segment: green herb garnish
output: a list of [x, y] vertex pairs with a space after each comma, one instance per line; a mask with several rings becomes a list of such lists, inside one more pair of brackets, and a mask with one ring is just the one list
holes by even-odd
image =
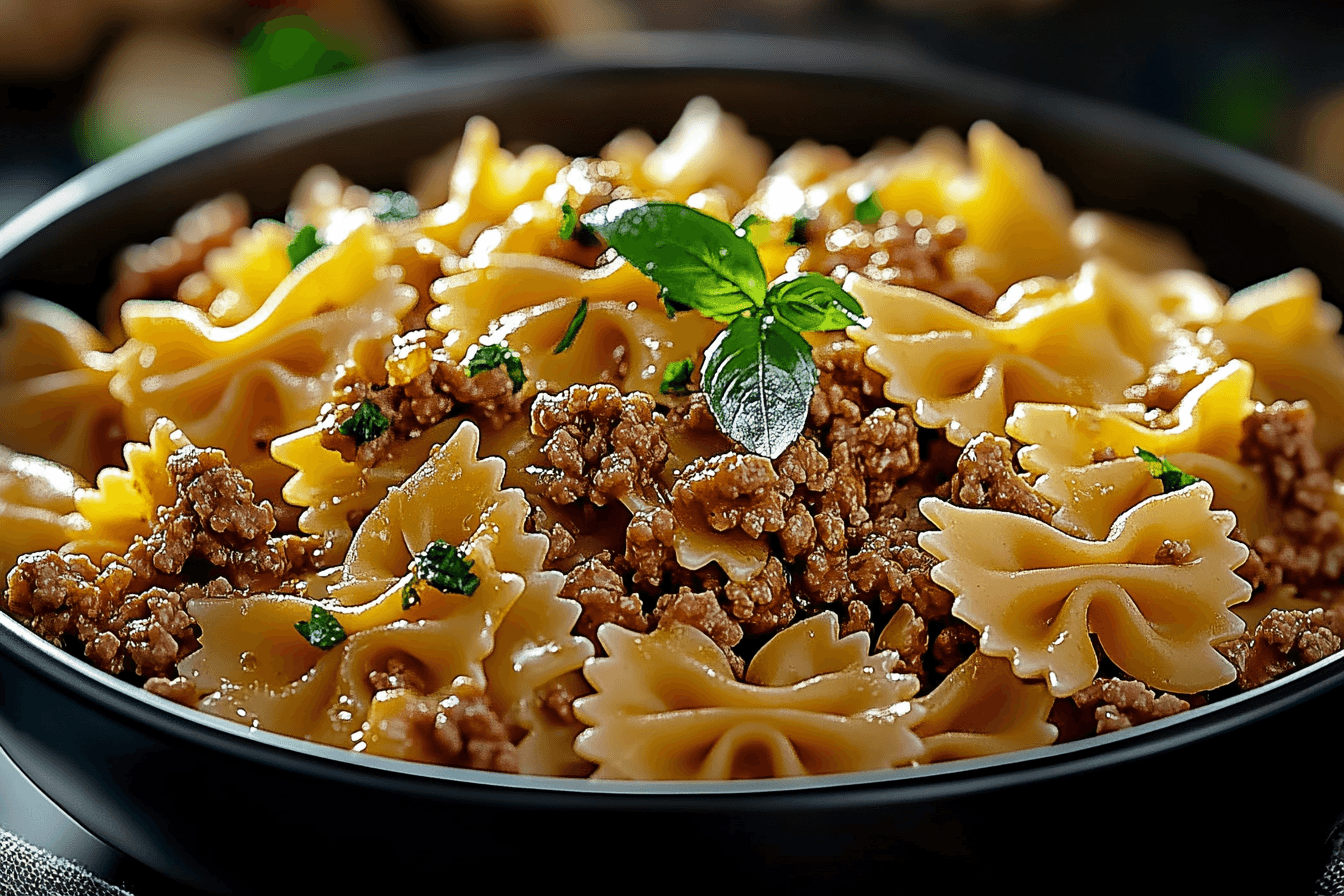
[[315, 603], [311, 609], [311, 619], [295, 622], [295, 628], [302, 637], [314, 646], [326, 650], [345, 640], [347, 635], [340, 623], [332, 613]]
[[361, 55], [353, 43], [337, 33], [324, 28], [309, 16], [300, 14], [271, 19], [257, 26], [242, 41], [241, 75], [245, 92], [252, 95], [328, 74], [355, 68], [361, 64]]
[[354, 439], [358, 446], [377, 438], [387, 431], [391, 424], [389, 420], [374, 403], [366, 400], [361, 402], [356, 408], [353, 414], [336, 428], [339, 433]]
[[417, 200], [409, 194], [403, 191], [381, 190], [371, 195], [368, 206], [371, 213], [379, 220], [389, 222], [413, 219], [419, 214], [419, 208]]
[[567, 202], [562, 205], [562, 221], [559, 231], [560, 238], [564, 240], [569, 240], [574, 237], [576, 228], [579, 222], [578, 214], [574, 207]]
[[588, 298], [582, 298], [564, 334], [553, 350], [553, 354], [559, 354], [565, 351], [571, 346], [586, 318], [589, 302]]
[[803, 216], [793, 218], [792, 229], [787, 240], [789, 244], [797, 246], [805, 246], [808, 242], [806, 230], [809, 222], [808, 218]]
[[686, 358], [670, 362], [665, 368], [659, 392], [662, 394], [683, 396], [690, 394], [690, 383], [694, 368], [693, 358]]
[[513, 385], [515, 395], [527, 381], [519, 354], [506, 345], [501, 344], [477, 345], [466, 361], [468, 374], [473, 377], [479, 374], [503, 366]]
[[855, 206], [855, 219], [864, 224], [877, 224], [884, 210], [875, 191]]
[[444, 593], [456, 593], [471, 596], [479, 585], [479, 577], [469, 572], [475, 561], [465, 559], [464, 551], [442, 540], [432, 542], [412, 559], [410, 566], [414, 579], [402, 588], [403, 610], [419, 602], [419, 595], [414, 586], [414, 581], [421, 581]]
[[296, 267], [307, 258], [324, 246], [321, 240], [317, 237], [316, 228], [312, 225], [307, 225], [299, 230], [287, 247], [287, 252], [292, 268]]
[[[752, 451], [774, 459], [801, 434], [818, 377], [810, 346], [800, 333], [868, 325], [860, 305], [842, 287], [820, 274], [791, 275], [768, 284], [755, 246], [734, 226], [679, 204], [622, 201], [597, 209], [582, 220], [633, 266], [660, 285], [669, 314], [688, 308], [728, 325], [707, 349], [701, 371], [701, 385], [720, 429]], [[666, 395], [689, 382], [689, 360], [668, 366], [662, 389]]]
[[1153, 478], [1160, 480], [1162, 484], [1164, 494], [1180, 490], [1201, 481], [1199, 477], [1194, 476], [1185, 472], [1164, 458], [1160, 458], [1154, 454], [1136, 446], [1133, 453], [1149, 464], [1149, 471]]

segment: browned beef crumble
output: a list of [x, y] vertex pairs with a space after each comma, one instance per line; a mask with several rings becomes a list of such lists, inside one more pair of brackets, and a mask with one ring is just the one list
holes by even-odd
[[1301, 596], [1328, 602], [1341, 596], [1339, 581], [1344, 569], [1344, 539], [1341, 535], [1339, 515], [1329, 506], [1334, 480], [1314, 442], [1315, 415], [1308, 403], [1279, 401], [1249, 415], [1243, 423], [1242, 461], [1262, 476], [1268, 488], [1274, 531], [1251, 544], [1257, 558], [1245, 568], [1248, 579], [1258, 586], [1273, 587], [1283, 584], [1293, 585]]
[[470, 694], [450, 697], [439, 704], [437, 713], [433, 716], [433, 735], [435, 744], [442, 752], [448, 764], [481, 770], [515, 773], [519, 771], [518, 747], [511, 740], [509, 731], [485, 695]]
[[[340, 452], [344, 459], [368, 469], [386, 457], [395, 443], [419, 436], [423, 431], [455, 414], [466, 414], [488, 426], [499, 429], [522, 412], [523, 401], [504, 368], [500, 367], [470, 375], [465, 364], [453, 360], [434, 344], [442, 337], [423, 331], [399, 337], [389, 364], [394, 367], [416, 352], [432, 351], [426, 368], [407, 381], [393, 385], [370, 382], [351, 364], [335, 383], [333, 402], [324, 408], [321, 420], [323, 447]], [[360, 444], [352, 437], [341, 433], [338, 428], [352, 416], [363, 401], [371, 401], [389, 421], [389, 428], [377, 438]]]
[[1189, 541], [1164, 539], [1155, 553], [1156, 563], [1178, 565], [1187, 561], [1193, 552]]
[[577, 601], [584, 608], [574, 630], [578, 634], [589, 639], [601, 650], [595, 631], [602, 625], [609, 622], [634, 631], [643, 632], [648, 630], [649, 623], [638, 595], [633, 595], [628, 592], [624, 578], [609, 565], [610, 558], [598, 556], [581, 562], [568, 573], [559, 596]]
[[986, 508], [1028, 516], [1048, 523], [1055, 513], [1055, 507], [1035, 491], [1014, 468], [1012, 447], [1007, 440], [986, 433], [968, 442], [957, 464], [957, 471], [951, 482], [951, 502], [962, 506]]
[[1344, 607], [1336, 606], [1308, 610], [1271, 610], [1252, 632], [1245, 632], [1236, 639], [1217, 645], [1217, 649], [1237, 668], [1237, 685], [1242, 691], [1254, 688], [1322, 659], [1339, 651], [1344, 633]]
[[1139, 681], [1119, 678], [1098, 678], [1091, 685], [1072, 696], [1071, 700], [1077, 708], [1090, 713], [1094, 728], [1089, 733], [1101, 734], [1166, 717], [1188, 710], [1191, 702], [1171, 694], [1158, 694]]
[[368, 676], [369, 681], [375, 692], [398, 689], [406, 689], [422, 694], [428, 693], [428, 689], [425, 682], [425, 670], [419, 661], [407, 654], [397, 654], [390, 657], [382, 664], [382, 668], [371, 671]]
[[667, 461], [669, 450], [664, 429], [666, 422], [652, 397], [643, 393], [624, 394], [614, 386], [603, 384], [592, 386], [575, 385], [556, 395], [538, 394], [531, 411], [532, 433], [545, 440], [541, 450], [549, 466], [542, 476], [545, 496], [562, 505], [585, 499], [599, 506], [618, 501], [628, 493], [652, 499], [657, 496], [656, 480]]
[[917, 211], [899, 215], [893, 211], [885, 211], [875, 223], [852, 221], [823, 234], [815, 234], [816, 223], [808, 227], [809, 243], [820, 238], [821, 246], [806, 249], [805, 269], [824, 272], [841, 282], [851, 272], [857, 272], [873, 281], [913, 287], [939, 295], [979, 315], [988, 314], [995, 306], [998, 292], [978, 277], [959, 277], [952, 269], [949, 253], [966, 241], [966, 228], [951, 217], [927, 219]]
[[670, 620], [694, 627], [705, 633], [726, 655], [735, 675], [740, 678], [745, 670], [745, 662], [732, 650], [743, 638], [743, 626], [724, 610], [716, 594], [711, 591], [693, 591], [684, 585], [675, 594], [666, 594], [658, 598], [657, 604], [651, 615], [656, 625]]
[[577, 720], [573, 708], [574, 700], [594, 692], [580, 672], [575, 672], [564, 675], [542, 686], [537, 692], [540, 708], [555, 721], [567, 725], [575, 724]]
[[[148, 536], [137, 536], [123, 556], [109, 554], [98, 563], [83, 555], [61, 555], [51, 550], [24, 555], [9, 573], [5, 607], [43, 637], [60, 644], [68, 639], [84, 644], [84, 653], [95, 665], [115, 675], [127, 671], [144, 678], [172, 679], [176, 663], [198, 647], [196, 624], [185, 608], [191, 599], [230, 596], [240, 591], [273, 589], [310, 566], [315, 539], [292, 536], [272, 537], [276, 518], [269, 502], [256, 502], [251, 483], [216, 450], [187, 447], [176, 450], [168, 459], [167, 472], [177, 494], [173, 504], [159, 509]], [[157, 682], [155, 687], [182, 696], [184, 689]]]

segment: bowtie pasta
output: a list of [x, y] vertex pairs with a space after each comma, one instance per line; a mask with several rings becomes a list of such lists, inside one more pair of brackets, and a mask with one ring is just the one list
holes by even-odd
[[663, 140], [624, 131], [593, 157], [572, 158], [547, 145], [509, 152], [492, 122], [473, 118], [459, 141], [416, 167], [407, 193], [354, 183], [319, 165], [297, 184], [285, 220], [256, 219], [235, 193], [193, 207], [165, 241], [126, 250], [96, 326], [43, 299], [12, 294], [4, 302], [0, 482], [9, 613], [42, 637], [166, 698], [243, 724], [357, 752], [499, 772], [627, 779], [728, 779], [882, 770], [1035, 748], [1153, 722], [1275, 679], [1341, 648], [1344, 563], [1344, 343], [1315, 276], [1301, 269], [1234, 294], [1205, 274], [1178, 234], [1102, 211], [1080, 211], [1034, 156], [991, 123], [879, 144], [862, 156], [803, 140], [776, 157], [733, 116], [701, 96]]

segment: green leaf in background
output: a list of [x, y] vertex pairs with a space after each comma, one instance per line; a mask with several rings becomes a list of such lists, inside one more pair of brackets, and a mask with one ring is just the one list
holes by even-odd
[[339, 621], [326, 609], [314, 603], [311, 609], [311, 619], [295, 622], [295, 628], [302, 637], [314, 646], [326, 650], [345, 640], [347, 635]]
[[572, 344], [583, 324], [586, 319], [589, 301], [587, 298], [582, 298], [564, 334], [553, 350], [553, 354], [559, 354], [567, 350]]
[[256, 94], [321, 76], [358, 67], [362, 61], [353, 44], [324, 28], [307, 15], [289, 15], [268, 21], [256, 27], [241, 43], [243, 89], [249, 94]]
[[368, 207], [371, 213], [379, 220], [386, 222], [407, 220], [417, 217], [419, 213], [419, 208], [417, 200], [409, 194], [403, 191], [381, 190], [371, 195]]
[[307, 225], [299, 230], [287, 247], [287, 253], [292, 267], [296, 267], [307, 258], [324, 246], [317, 236], [316, 229], [313, 225]]
[[723, 431], [751, 451], [775, 460], [803, 431], [818, 375], [810, 345], [798, 332], [771, 317], [736, 317], [707, 348], [702, 369], [702, 389], [708, 396], [710, 409]]
[[615, 202], [584, 215], [582, 220], [635, 268], [660, 285], [670, 310], [685, 306], [713, 319], [726, 322], [751, 309], [762, 307], [766, 292], [766, 277], [754, 245], [729, 224], [680, 204]]
[[851, 325], [867, 327], [870, 322], [857, 300], [831, 278], [819, 273], [811, 272], [776, 281], [769, 289], [766, 300], [767, 311], [783, 323], [801, 332], [841, 330]]
[[671, 361], [665, 368], [659, 390], [661, 394], [683, 396], [687, 395], [691, 392], [690, 385], [694, 369], [693, 359], [689, 358]]
[[1154, 454], [1139, 447], [1134, 447], [1134, 453], [1149, 465], [1149, 471], [1153, 478], [1160, 480], [1163, 486], [1163, 494], [1174, 492], [1199, 482], [1199, 478], [1183, 471], [1164, 458], [1160, 458]]
[[503, 366], [513, 385], [515, 395], [527, 381], [519, 353], [503, 344], [476, 345], [466, 359], [468, 375], [473, 376]]
[[866, 198], [857, 204], [855, 208], [855, 219], [864, 224], [877, 224], [884, 210], [875, 192], [869, 194]]

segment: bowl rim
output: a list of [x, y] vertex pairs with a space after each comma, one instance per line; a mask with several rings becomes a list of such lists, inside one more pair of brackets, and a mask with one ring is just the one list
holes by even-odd
[[[714, 72], [785, 76], [843, 76], [935, 91], [954, 90], [974, 105], [1015, 109], [1045, 127], [1084, 131], [1104, 140], [1208, 170], [1328, 222], [1344, 233], [1344, 197], [1269, 160], [1142, 113], [862, 42], [758, 35], [658, 32], [633, 34], [621, 44], [595, 39], [473, 47], [393, 62], [243, 100], [172, 128], [82, 172], [0, 225], [0, 283], [20, 269], [47, 228], [86, 212], [97, 199], [192, 158], [255, 143], [271, 150], [385, 119], [448, 87], [466, 96], [518, 89], [541, 79], [588, 74]], [[644, 802], [666, 808], [681, 800], [765, 800], [806, 794], [809, 801], [912, 803], [1019, 785], [1088, 771], [1168, 751], [1250, 724], [1344, 684], [1344, 651], [1250, 691], [1137, 727], [1068, 743], [914, 767], [809, 777], [720, 782], [620, 781], [501, 774], [378, 757], [248, 727], [155, 696], [61, 651], [0, 611], [0, 653], [99, 712], [162, 737], [287, 772], [376, 789], [444, 793], [485, 787], [493, 801], [532, 804], [542, 791], [561, 807], [620, 801], [627, 809]]]

